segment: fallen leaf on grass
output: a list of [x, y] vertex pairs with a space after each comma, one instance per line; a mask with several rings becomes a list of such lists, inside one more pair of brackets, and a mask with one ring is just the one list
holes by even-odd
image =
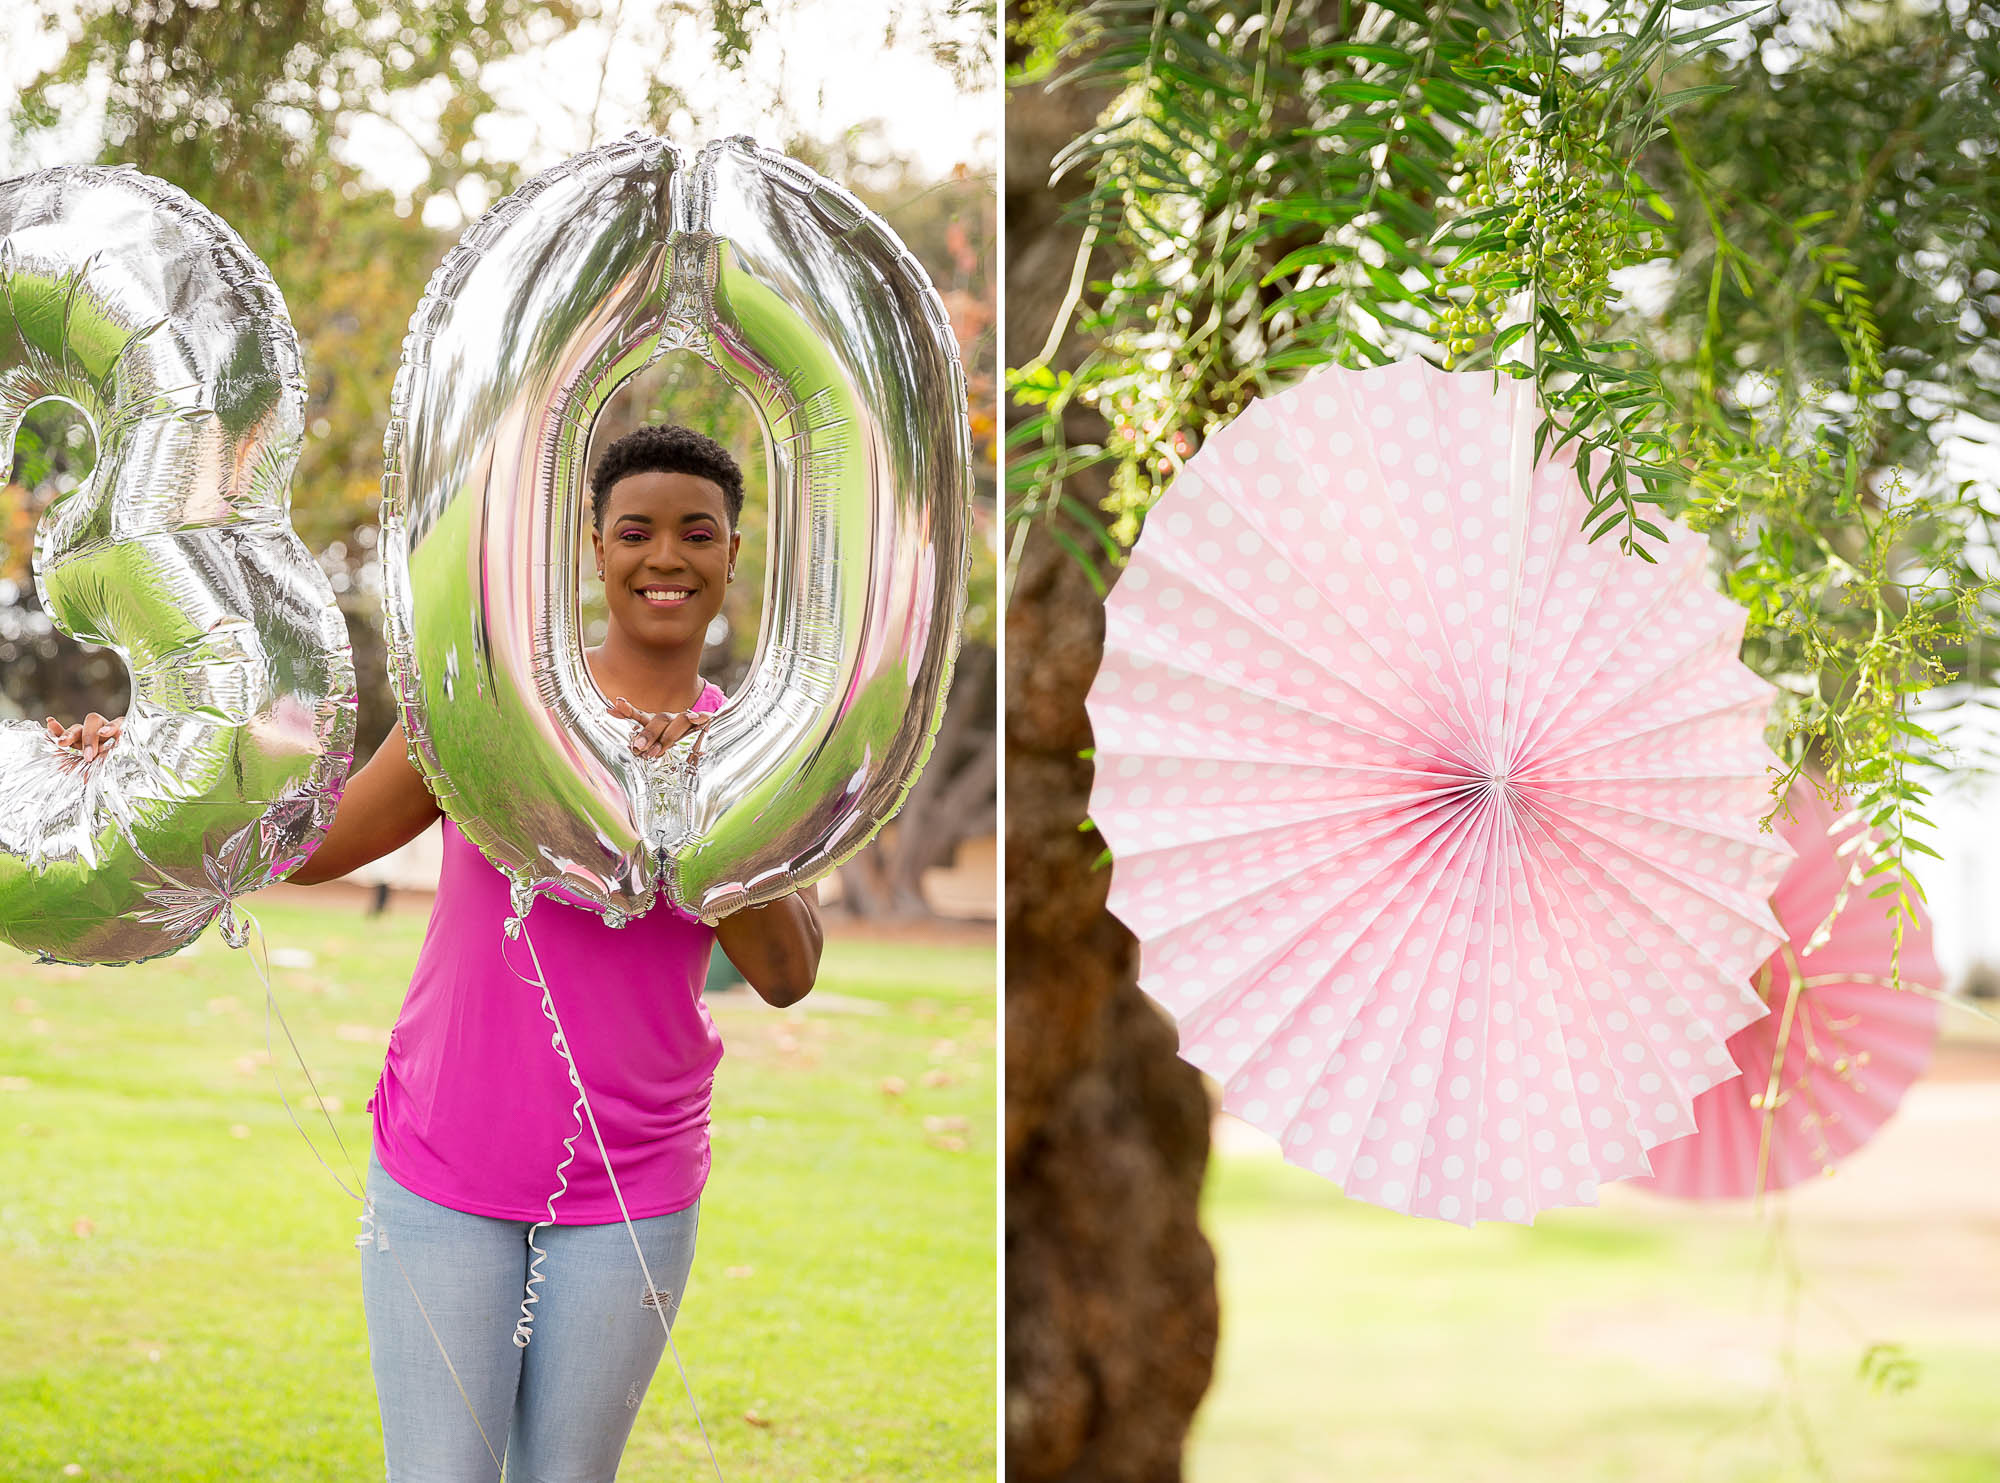
[[29, 1078], [18, 1076], [0, 1076], [0, 1092], [24, 1092], [31, 1089], [32, 1084]]
[[755, 1427], [766, 1428], [771, 1425], [771, 1421], [761, 1415], [754, 1407], [743, 1414], [745, 1422]]
[[946, 1038], [934, 1042], [930, 1048], [929, 1055], [932, 1060], [945, 1060], [957, 1056], [958, 1048], [956, 1041]]
[[86, 1470], [79, 1464], [73, 1462], [64, 1466], [62, 1470], [65, 1477], [82, 1477]]
[[241, 1140], [251, 1137], [251, 1128], [247, 1125], [238, 1123], [230, 1126], [229, 1135], [233, 1138]]
[[329, 1116], [341, 1114], [344, 1104], [339, 1097], [332, 1095], [323, 1095], [318, 1098], [319, 1105]]
[[336, 1039], [347, 1042], [371, 1044], [386, 1046], [390, 1037], [390, 1030], [372, 1026], [355, 1024], [344, 1024], [336, 1026], [334, 1033]]
[[967, 1131], [969, 1124], [964, 1116], [947, 1116], [931, 1115], [924, 1118], [924, 1128], [927, 1133], [961, 1133]]
[[310, 969], [316, 965], [316, 957], [312, 952], [305, 949], [288, 947], [278, 947], [270, 951], [270, 962], [275, 967], [289, 969]]
[[21, 996], [13, 999], [12, 1006], [15, 1013], [26, 1015], [32, 1015], [38, 1013], [40, 1008], [39, 1002], [30, 997]]
[[938, 1088], [954, 1085], [957, 1079], [952, 1073], [942, 1068], [932, 1068], [924, 1073], [921, 1079], [922, 1086]]
[[239, 1007], [239, 1002], [235, 996], [225, 995], [210, 998], [206, 1004], [207, 1011], [212, 1014], [234, 1013]]
[[750, 1265], [739, 1265], [725, 1268], [725, 1277], [735, 1279], [747, 1278], [753, 1275], [754, 1267]]
[[29, 1022], [28, 1029], [32, 1034], [45, 1035], [50, 1032], [50, 1024], [48, 1020], [43, 1018], [36, 1018]]
[[72, 1223], [72, 1232], [78, 1239], [88, 1239], [94, 1232], [95, 1226], [93, 1220], [87, 1217], [79, 1217]]
[[883, 1095], [891, 1097], [901, 1097], [907, 1092], [907, 1084], [902, 1078], [895, 1076], [889, 1076], [882, 1079], [879, 1085], [879, 1089]]
[[932, 1146], [942, 1151], [953, 1153], [963, 1152], [966, 1147], [966, 1139], [953, 1135], [931, 1135], [927, 1140]]

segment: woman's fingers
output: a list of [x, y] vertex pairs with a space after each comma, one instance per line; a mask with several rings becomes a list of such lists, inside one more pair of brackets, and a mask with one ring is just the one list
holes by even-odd
[[650, 758], [659, 756], [693, 730], [704, 726], [706, 715], [689, 712], [649, 712], [638, 709], [623, 697], [615, 697], [608, 706], [611, 713], [635, 723], [629, 744], [634, 753]]
[[686, 728], [682, 719], [677, 713], [662, 713], [649, 719], [634, 739], [635, 750], [648, 757], [659, 757]]
[[122, 738], [125, 717], [107, 718], [93, 711], [84, 721], [64, 727], [53, 717], [45, 718], [45, 727], [51, 740], [69, 754], [64, 760], [66, 766], [92, 761], [112, 748]]
[[93, 712], [83, 723], [81, 735], [85, 759], [92, 760], [110, 750], [122, 736], [125, 717], [107, 718]]
[[646, 757], [658, 757], [688, 733], [692, 724], [684, 713], [662, 713], [648, 719], [634, 734], [632, 744], [633, 750]]

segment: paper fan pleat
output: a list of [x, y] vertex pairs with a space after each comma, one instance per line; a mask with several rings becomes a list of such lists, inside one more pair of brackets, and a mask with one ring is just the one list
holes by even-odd
[[1240, 1026], [1225, 1022], [1233, 1009], [1255, 1016], [1251, 1024], [1267, 1063], [1272, 1059], [1273, 1037], [1297, 1008], [1317, 1009], [1326, 986], [1338, 985], [1344, 1003], [1314, 1022], [1320, 1028], [1336, 1027], [1367, 1009], [1380, 969], [1370, 942], [1404, 930], [1423, 904], [1407, 890], [1409, 881], [1464, 822], [1456, 820], [1432, 836], [1432, 848], [1416, 847], [1364, 874], [1347, 894], [1348, 909], [1339, 925], [1294, 942], [1282, 955], [1259, 966], [1256, 985], [1240, 995], [1210, 993], [1182, 1014], [1183, 1049], [1191, 1061], [1224, 1081], [1249, 1060], [1253, 1042], [1239, 1035]]
[[[1215, 965], [1206, 987], [1180, 992], [1172, 984], [1184, 980], [1188, 957], [1173, 969], [1174, 979], [1155, 979], [1164, 994], [1184, 1010], [1236, 985], [1249, 973], [1266, 974], [1275, 958], [1266, 952], [1274, 944], [1288, 951], [1317, 932], [1315, 947], [1324, 956], [1337, 956], [1389, 901], [1401, 881], [1396, 862], [1400, 857], [1409, 869], [1422, 862], [1421, 841], [1393, 840], [1384, 845], [1379, 837], [1303, 873], [1276, 898], [1254, 896], [1243, 901], [1240, 913], [1225, 905], [1192, 919], [1188, 925], [1208, 934], [1216, 944], [1234, 944], [1235, 960]], [[1316, 923], [1305, 932], [1296, 932], [1288, 907], [1321, 891], [1338, 892], [1349, 908], [1337, 924]], [[1129, 898], [1119, 899], [1124, 892], [1145, 890], [1144, 886], [1121, 888], [1114, 879], [1114, 910], [1138, 915]], [[1439, 820], [1429, 832], [1449, 824], [1450, 820]]]
[[[1451, 730], [1447, 710], [1382, 648], [1379, 596], [1362, 591], [1372, 579], [1318, 585], [1301, 574], [1290, 553], [1266, 545], [1249, 527], [1232, 520], [1225, 529], [1203, 531], [1200, 541], [1170, 539], [1142, 565], [1136, 553], [1120, 586], [1138, 569], [1143, 590], [1157, 579], [1162, 599], [1187, 613], [1191, 633], [1183, 641], [1188, 656], [1229, 669], [1248, 680], [1234, 664], [1255, 645], [1264, 667], [1282, 674], [1294, 684], [1319, 685], [1345, 696], [1365, 713], [1379, 710], [1413, 734], [1402, 738], [1391, 725], [1390, 739], [1444, 746]], [[1259, 577], [1242, 608], [1231, 608], [1215, 586], [1215, 563], [1231, 559], [1249, 560]], [[1288, 594], [1276, 612], [1259, 611], [1259, 597], [1270, 598], [1272, 588]], [[1213, 501], [1206, 506], [1210, 514], [1228, 507]], [[1147, 652], [1143, 636], [1132, 647]]]
[[1892, 974], [1893, 933], [1884, 902], [1868, 897], [1861, 859], [1850, 851], [1862, 825], [1852, 817], [1838, 818], [1808, 782], [1799, 782], [1786, 802], [1792, 816], [1782, 828], [1799, 853], [1773, 895], [1788, 942], [1757, 971], [1751, 991], [1769, 994], [1771, 1012], [1734, 1034], [1727, 1048], [1741, 1075], [1706, 1092], [1694, 1103], [1698, 1132], [1655, 1149], [1651, 1188], [1683, 1198], [1742, 1198], [1795, 1186], [1833, 1167], [1872, 1138], [1928, 1063], [1937, 1031], [1935, 987], [1941, 980], [1928, 919], [1919, 905], [1916, 923], [1906, 928], [1899, 989]]
[[[1552, 837], [1543, 853], [1547, 866], [1540, 881], [1542, 897], [1568, 913], [1558, 926], [1590, 921], [1596, 928], [1597, 950], [1587, 962], [1571, 944], [1575, 931], [1562, 930], [1555, 940], [1559, 951], [1578, 973], [1592, 973], [1583, 1007], [1603, 1042], [1618, 1049], [1607, 1061], [1615, 1093], [1626, 1106], [1625, 1123], [1645, 1148], [1693, 1129], [1689, 1102], [1727, 1069], [1726, 1036], [1730, 1005], [1715, 994], [1694, 1002], [1685, 992], [1695, 965], [1667, 941], [1657, 909], [1608, 880], [1577, 869], [1582, 858]], [[1622, 1158], [1627, 1150], [1621, 1141], [1610, 1157]]]
[[1706, 586], [1702, 538], [1673, 526], [1654, 567], [1582, 539], [1584, 500], [1563, 456], [1531, 469], [1532, 391], [1410, 365], [1324, 374], [1250, 407], [1206, 444], [1156, 508], [1107, 609], [1105, 658], [1088, 702], [1097, 744], [1092, 816], [1115, 854], [1110, 906], [1141, 938], [1141, 986], [1178, 1019], [1184, 1056], [1222, 1080], [1224, 1106], [1278, 1136], [1287, 1158], [1339, 1180], [1352, 1196], [1444, 1220], [1530, 1219], [1539, 1208], [1592, 1201], [1601, 1181], [1645, 1171], [1648, 1148], [1693, 1128], [1692, 1100], [1731, 1069], [1724, 1040], [1763, 1004], [1744, 984], [1781, 936], [1763, 898], [1787, 862], [1785, 849], [1757, 828], [1769, 690], [1735, 659], [1742, 615]]

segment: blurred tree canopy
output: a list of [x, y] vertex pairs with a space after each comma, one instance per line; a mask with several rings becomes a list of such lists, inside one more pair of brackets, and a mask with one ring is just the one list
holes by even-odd
[[[585, 22], [604, 21], [614, 41], [627, 20], [617, 0], [425, 0], [244, 0], [196, 5], [36, 2], [12, 7], [8, 23], [67, 38], [58, 60], [13, 98], [5, 122], [16, 142], [56, 142], [56, 156], [126, 163], [178, 185], [227, 220], [273, 271], [302, 342], [309, 383], [307, 438], [292, 482], [294, 527], [327, 569], [348, 617], [362, 688], [361, 748], [370, 750], [394, 718], [381, 658], [374, 549], [383, 430], [405, 330], [432, 270], [457, 239], [457, 223], [522, 183], [523, 166], [478, 126], [495, 110], [491, 66], [550, 45]], [[994, 487], [996, 350], [992, 324], [993, 179], [963, 167], [942, 180], [926, 179], [867, 127], [827, 141], [810, 137], [797, 111], [776, 110], [772, 143], [849, 185], [895, 228], [932, 274], [957, 327], [972, 389], [976, 457], [986, 468], [979, 490], [990, 531]], [[34, 521], [55, 488], [72, 486], [92, 457], [84, 427], [68, 408], [45, 403], [23, 425], [11, 481], [0, 494], [0, 646], [7, 696], [21, 709], [73, 711], [122, 705], [123, 674], [114, 655], [76, 653], [38, 610], [29, 571]], [[400, 196], [353, 164], [358, 129], [409, 131], [407, 101], [430, 103], [431, 138], [410, 140], [428, 159], [428, 174]], [[980, 67], [979, 4], [958, 1], [885, 19], [891, 43], [898, 25], [963, 80]], [[720, 0], [711, 6], [656, 6], [661, 15], [704, 17], [716, 65], [740, 68], [761, 31], [783, 25], [788, 6], [773, 0]], [[990, 642], [995, 623], [990, 542], [978, 542], [969, 640]], [[690, 385], [656, 408], [658, 382], [622, 389], [606, 415], [637, 417], [689, 407]], [[647, 96], [648, 125], [663, 133], [684, 101], [663, 72]], [[753, 615], [731, 622], [737, 662], [757, 632]], [[754, 423], [703, 401], [693, 414]]]

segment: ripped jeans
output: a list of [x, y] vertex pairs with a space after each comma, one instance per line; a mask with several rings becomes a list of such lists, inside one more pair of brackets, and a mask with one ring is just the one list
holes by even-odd
[[[528, 1224], [461, 1213], [426, 1200], [397, 1185], [372, 1158], [366, 1183], [374, 1237], [361, 1246], [363, 1300], [382, 1421], [389, 1483], [497, 1483], [504, 1460], [509, 1483], [610, 1483], [642, 1400], [666, 1340], [624, 1224], [541, 1227], [535, 1239], [546, 1252], [528, 1347], [513, 1342], [529, 1268]], [[633, 1222], [670, 1323], [692, 1266], [699, 1202], [682, 1211]]]

